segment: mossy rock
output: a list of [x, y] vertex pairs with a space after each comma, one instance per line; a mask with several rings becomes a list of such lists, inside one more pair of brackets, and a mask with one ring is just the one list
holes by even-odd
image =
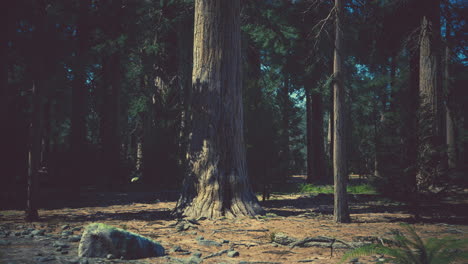
[[164, 248], [158, 243], [150, 239], [134, 233], [118, 228], [100, 223], [94, 223], [87, 226], [81, 238], [78, 253], [79, 257], [96, 257], [105, 258], [109, 253], [118, 258], [122, 257], [125, 259], [135, 259], [152, 257], [163, 256], [165, 252]]

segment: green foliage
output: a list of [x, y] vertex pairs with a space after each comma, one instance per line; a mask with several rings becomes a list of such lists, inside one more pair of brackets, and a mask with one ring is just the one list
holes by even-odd
[[466, 251], [468, 244], [468, 239], [458, 239], [450, 237], [438, 238], [430, 238], [424, 241], [416, 232], [414, 226], [404, 225], [406, 235], [399, 233], [394, 235], [394, 244], [399, 246], [386, 246], [379, 244], [366, 245], [347, 252], [342, 258], [340, 264], [351, 258], [371, 255], [376, 254], [385, 254], [385, 263], [408, 264], [447, 264], [452, 263], [457, 260], [468, 260], [468, 255]]
[[[333, 185], [322, 185], [304, 184], [300, 184], [298, 187], [299, 191], [297, 192], [302, 193], [312, 193], [316, 194], [321, 193], [326, 194], [330, 194], [334, 193], [334, 189]], [[375, 194], [377, 193], [375, 189], [371, 185], [367, 184], [362, 184], [358, 185], [348, 185], [347, 188], [347, 192], [351, 194]]]

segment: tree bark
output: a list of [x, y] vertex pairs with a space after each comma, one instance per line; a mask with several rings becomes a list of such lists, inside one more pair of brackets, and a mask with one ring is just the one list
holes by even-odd
[[328, 121], [327, 142], [329, 159], [328, 171], [331, 175], [335, 174], [333, 172], [333, 148], [334, 142], [333, 144], [334, 118], [334, 112], [333, 108], [334, 102], [334, 86], [331, 86], [330, 97], [329, 99], [330, 105], [328, 120]]
[[439, 181], [441, 173], [442, 153], [437, 150], [442, 144], [442, 117], [440, 78], [440, 69], [439, 65], [440, 57], [440, 1], [430, 1], [424, 8], [421, 25], [420, 46], [419, 99], [420, 97], [418, 122], [419, 136], [418, 160], [419, 160], [418, 184], [421, 189], [428, 189]]
[[340, 19], [341, 19], [343, 10], [342, 4], [342, 0], [335, 0], [335, 8], [336, 12], [335, 23], [335, 38], [334, 61], [334, 75], [335, 79], [334, 84], [334, 131], [333, 135], [334, 139], [333, 154], [334, 189], [334, 221], [340, 223], [348, 223], [351, 221], [349, 213], [346, 188], [348, 175], [347, 169], [346, 152], [346, 130], [345, 132], [346, 122], [345, 120], [346, 116], [345, 95], [346, 96], [343, 82], [342, 69], [342, 31]]
[[191, 134], [188, 154], [189, 170], [184, 181], [183, 191], [175, 209], [175, 213], [191, 217], [205, 217], [212, 218], [224, 216], [228, 217], [251, 216], [264, 212], [250, 186], [247, 175], [243, 134], [243, 110], [242, 99], [240, 29], [240, 1], [195, 0], [194, 58], [194, 64], [192, 77], [193, 87], [193, 99], [191, 115]]
[[327, 178], [325, 153], [324, 146], [323, 123], [323, 108], [322, 97], [320, 93], [312, 90], [312, 84], [310, 81], [305, 88], [306, 96], [306, 111], [307, 143], [307, 182], [318, 182], [323, 183]]
[[281, 136], [281, 150], [280, 159], [282, 167], [281, 174], [282, 179], [285, 180], [289, 176], [290, 168], [291, 168], [290, 147], [289, 143], [290, 141], [290, 135], [289, 130], [291, 109], [290, 108], [290, 99], [289, 94], [290, 90], [289, 85], [289, 74], [284, 72], [284, 83], [279, 92], [279, 100], [281, 112], [282, 133]]
[[29, 140], [30, 140], [28, 152], [28, 166], [27, 189], [27, 199], [25, 219], [27, 222], [38, 221], [39, 217], [37, 209], [38, 189], [38, 174], [40, 165], [42, 130], [42, 104], [41, 91], [33, 80], [32, 95], [32, 101], [33, 103], [31, 120], [29, 130]]
[[28, 161], [27, 186], [26, 201], [25, 220], [30, 222], [39, 220], [38, 209], [39, 184], [38, 180], [39, 172], [41, 165], [41, 155], [43, 124], [43, 101], [45, 73], [44, 68], [46, 64], [46, 41], [47, 37], [46, 24], [46, 3], [43, 1], [38, 1], [36, 7], [37, 13], [33, 15], [33, 21], [35, 28], [32, 34], [33, 36], [32, 56], [30, 64], [30, 70], [32, 78], [32, 112], [30, 117], [29, 134]]
[[448, 161], [448, 169], [455, 169], [457, 162], [457, 153], [455, 137], [455, 126], [453, 118], [453, 114], [450, 107], [450, 100], [451, 96], [450, 87], [450, 57], [451, 55], [449, 43], [450, 41], [450, 24], [451, 23], [447, 22], [446, 29], [446, 43], [445, 47], [444, 78], [444, 90], [447, 95], [446, 99], [445, 108], [446, 117], [445, 117], [447, 153]]

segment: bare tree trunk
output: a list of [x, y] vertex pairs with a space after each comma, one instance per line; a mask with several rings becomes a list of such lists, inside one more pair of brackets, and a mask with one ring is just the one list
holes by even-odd
[[251, 216], [263, 212], [250, 186], [247, 175], [243, 134], [243, 119], [240, 32], [240, 1], [195, 0], [194, 60], [192, 80], [193, 84], [193, 99], [191, 115], [191, 133], [188, 157], [190, 170], [185, 179], [182, 193], [174, 213], [191, 217], [205, 217], [212, 218], [224, 216], [228, 217]]
[[329, 165], [328, 171], [331, 175], [335, 174], [333, 172], [333, 156], [334, 142], [333, 138], [334, 128], [334, 111], [333, 107], [334, 103], [334, 86], [331, 87], [329, 102], [330, 100], [330, 105], [328, 121], [327, 146], [328, 145], [329, 164], [331, 164], [331, 166]]
[[447, 146], [448, 168], [451, 169], [456, 169], [457, 157], [455, 137], [455, 126], [452, 112], [450, 108], [450, 55], [451, 57], [449, 44], [450, 32], [450, 26], [448, 21], [446, 28], [446, 39], [445, 52], [444, 75], [444, 89], [447, 95], [445, 106], [446, 118], [445, 116], [446, 126], [446, 142]]
[[439, 76], [440, 46], [440, 1], [432, 1], [424, 8], [424, 14], [421, 25], [420, 46], [420, 52], [419, 95], [420, 99], [419, 110], [419, 133], [419, 158], [418, 186], [424, 189], [432, 188], [440, 179], [441, 172], [441, 165], [443, 160], [441, 152], [437, 150], [442, 144], [442, 121], [441, 93]]
[[291, 166], [290, 150], [290, 146], [289, 144], [290, 140], [290, 136], [289, 129], [291, 109], [290, 108], [290, 99], [289, 94], [290, 90], [289, 85], [289, 74], [284, 72], [284, 83], [279, 92], [279, 100], [281, 112], [282, 131], [281, 138], [281, 152], [280, 156], [282, 167], [281, 176], [284, 181], [289, 175]]
[[37, 221], [39, 217], [37, 209], [38, 189], [38, 174], [40, 165], [42, 130], [42, 103], [41, 92], [38, 86], [35, 82], [33, 82], [32, 93], [33, 110], [29, 130], [29, 136], [30, 142], [28, 152], [28, 167], [27, 190], [27, 199], [25, 219], [27, 221]]
[[306, 94], [306, 110], [307, 142], [307, 182], [323, 182], [327, 179], [325, 153], [324, 146], [323, 123], [323, 106], [321, 94], [316, 91], [311, 91], [313, 83], [309, 82], [305, 88]]
[[349, 214], [346, 188], [348, 175], [346, 158], [346, 133], [345, 129], [346, 125], [346, 120], [345, 91], [343, 83], [342, 68], [342, 48], [342, 32], [340, 19], [343, 11], [342, 4], [342, 0], [335, 0], [336, 17], [335, 18], [335, 40], [334, 63], [334, 75], [335, 79], [334, 86], [334, 137], [333, 160], [334, 184], [334, 221], [340, 223], [349, 223], [351, 220]]

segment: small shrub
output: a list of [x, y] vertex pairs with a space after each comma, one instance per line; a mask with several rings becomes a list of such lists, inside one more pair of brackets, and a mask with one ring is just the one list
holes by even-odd
[[376, 244], [366, 245], [347, 252], [342, 258], [340, 264], [351, 258], [377, 254], [382, 254], [386, 255], [384, 263], [409, 264], [447, 264], [452, 263], [456, 260], [468, 260], [468, 254], [466, 251], [466, 247], [468, 244], [468, 239], [456, 239], [451, 237], [439, 238], [430, 238], [424, 241], [421, 239], [412, 226], [405, 225], [405, 228], [408, 234], [406, 235], [397, 232], [394, 236], [394, 243], [391, 244], [400, 245], [397, 247], [393, 247]]

